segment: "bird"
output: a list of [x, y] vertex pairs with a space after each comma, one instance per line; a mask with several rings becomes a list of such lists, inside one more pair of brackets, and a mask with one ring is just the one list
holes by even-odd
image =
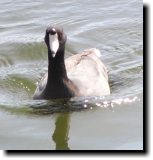
[[48, 72], [45, 74], [37, 85], [37, 87], [33, 96], [33, 99], [43, 99], [47, 100], [54, 99], [59, 99], [76, 97], [85, 96], [102, 96], [110, 94], [110, 88], [109, 84], [108, 71], [106, 67], [100, 58], [101, 54], [99, 49], [95, 48], [86, 49], [79, 53], [71, 56], [65, 59], [65, 47], [67, 40], [67, 36], [64, 32], [62, 26], [49, 26], [46, 30], [44, 40], [46, 44], [48, 52]]

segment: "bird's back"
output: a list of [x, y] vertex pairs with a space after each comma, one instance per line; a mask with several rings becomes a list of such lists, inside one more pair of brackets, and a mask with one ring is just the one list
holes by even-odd
[[106, 95], [110, 94], [110, 90], [108, 82], [108, 77], [107, 70], [105, 66], [101, 61], [99, 57], [100, 53], [99, 49], [93, 48], [83, 51], [83, 52], [67, 58], [65, 62], [68, 76], [71, 81], [76, 85], [79, 91], [79, 95], [82, 96], [99, 96]]

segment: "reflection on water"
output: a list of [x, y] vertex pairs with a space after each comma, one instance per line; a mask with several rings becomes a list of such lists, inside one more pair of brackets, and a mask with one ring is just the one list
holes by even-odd
[[69, 127], [70, 115], [67, 113], [63, 114], [59, 114], [55, 122], [55, 130], [52, 136], [54, 143], [55, 141], [56, 147], [55, 149], [58, 150], [68, 150], [70, 149], [68, 145], [68, 141]]

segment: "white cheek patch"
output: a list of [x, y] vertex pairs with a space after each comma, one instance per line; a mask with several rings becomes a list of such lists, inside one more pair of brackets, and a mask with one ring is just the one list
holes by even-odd
[[56, 55], [56, 53], [59, 47], [59, 44], [58, 37], [57, 33], [53, 35], [49, 34], [49, 43], [50, 47], [49, 45], [51, 52], [52, 50], [53, 55], [52, 53], [53, 59]]

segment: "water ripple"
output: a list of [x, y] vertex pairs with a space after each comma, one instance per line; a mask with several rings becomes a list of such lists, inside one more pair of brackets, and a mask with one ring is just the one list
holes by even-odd
[[[75, 111], [87, 109], [91, 110], [97, 107], [103, 109], [113, 109], [114, 106], [125, 106], [125, 103], [132, 103], [137, 102], [143, 93], [143, 25], [142, 4], [137, 1], [129, 1], [119, 0], [112, 4], [112, 1], [94, 1], [89, 0], [85, 1], [80, 0], [52, 1], [47, 1], [49, 0], [31, 2], [30, 0], [23, 0], [22, 2], [18, 0], [14, 1], [7, 0], [5, 1], [0, 1], [0, 17], [1, 21], [0, 28], [0, 45], [1, 49], [0, 54], [0, 107], [13, 111], [13, 110], [33, 113], [33, 112], [49, 114], [50, 113]], [[110, 84], [111, 88], [111, 95], [103, 98], [104, 97], [80, 97], [67, 102], [60, 101], [52, 101], [48, 102], [44, 101], [33, 101], [32, 96], [36, 86], [35, 84], [47, 70], [47, 50], [44, 41], [44, 36], [46, 27], [51, 24], [58, 24], [63, 26], [68, 38], [66, 49], [66, 57], [77, 53], [86, 48], [96, 47], [101, 49], [102, 59], [107, 66], [109, 71]]]

